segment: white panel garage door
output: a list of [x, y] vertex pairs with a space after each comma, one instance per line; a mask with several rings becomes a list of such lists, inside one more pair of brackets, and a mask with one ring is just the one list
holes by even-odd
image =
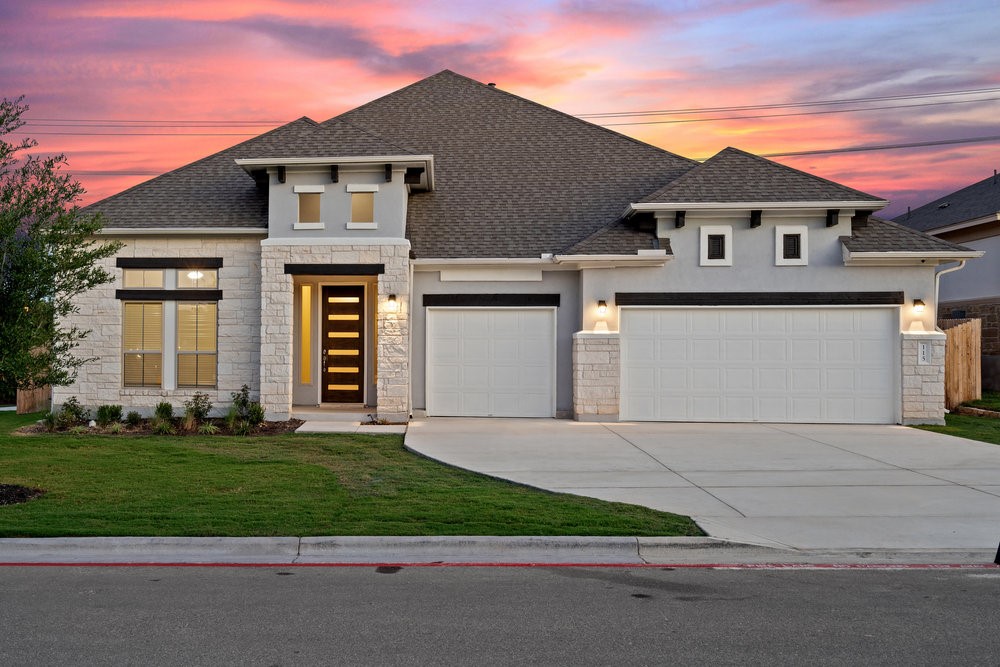
[[847, 423], [892, 423], [896, 420], [898, 312], [889, 308], [830, 309], [812, 308], [625, 308], [621, 317], [621, 418], [630, 420], [681, 421]]
[[555, 339], [555, 309], [528, 309], [512, 308], [478, 309], [441, 308], [427, 310], [427, 385], [426, 408], [429, 415], [444, 416], [554, 417]]

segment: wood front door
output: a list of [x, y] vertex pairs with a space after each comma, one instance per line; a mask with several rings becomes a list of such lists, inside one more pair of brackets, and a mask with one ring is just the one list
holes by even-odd
[[365, 287], [359, 286], [324, 286], [322, 292], [323, 311], [322, 316], [322, 401], [336, 403], [364, 403], [365, 353], [365, 332], [364, 321]]

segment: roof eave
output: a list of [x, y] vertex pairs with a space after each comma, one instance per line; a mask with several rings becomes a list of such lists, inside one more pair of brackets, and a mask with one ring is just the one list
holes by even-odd
[[389, 164], [401, 167], [424, 167], [427, 181], [427, 190], [433, 190], [434, 174], [434, 156], [427, 154], [422, 155], [402, 154], [394, 155], [354, 156], [295, 157], [289, 158], [274, 157], [252, 158], [238, 158], [233, 161], [248, 173], [256, 170], [286, 166], [304, 166], [327, 167], [335, 165], [366, 165]]
[[269, 229], [262, 227], [150, 227], [138, 228], [116, 227], [107, 227], [96, 232], [102, 236], [128, 237], [135, 236], [267, 236]]
[[925, 265], [930, 261], [935, 264], [979, 258], [984, 255], [985, 251], [858, 251], [851, 251], [844, 245], [843, 250], [844, 265], [857, 266], [863, 265], [874, 266]]
[[646, 211], [708, 210], [819, 210], [830, 209], [879, 210], [888, 205], [888, 201], [882, 200], [849, 200], [837, 201], [801, 201], [755, 202], [751, 201], [737, 202], [647, 202], [630, 203], [628, 210], [633, 212]]

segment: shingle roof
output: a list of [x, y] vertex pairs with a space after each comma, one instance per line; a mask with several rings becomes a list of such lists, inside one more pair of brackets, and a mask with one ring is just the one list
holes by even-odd
[[343, 122], [320, 125], [309, 118], [301, 118], [274, 130], [133, 187], [87, 207], [88, 212], [99, 212], [105, 215], [105, 226], [117, 228], [182, 227], [267, 227], [267, 194], [258, 191], [252, 178], [233, 161], [238, 158], [344, 156], [400, 154], [408, 151]]
[[1000, 180], [994, 175], [983, 180], [928, 203], [908, 213], [895, 217], [894, 221], [919, 231], [930, 231], [1000, 212]]
[[651, 194], [638, 201], [649, 203], [676, 203], [785, 202], [808, 201], [858, 201], [871, 202], [873, 209], [885, 204], [882, 199], [734, 148], [729, 147]]
[[620, 220], [598, 230], [586, 238], [564, 250], [563, 254], [589, 255], [596, 254], [636, 254], [637, 250], [644, 249], [665, 248], [668, 255], [672, 254], [669, 243], [669, 239], [660, 239], [658, 246], [655, 234], [650, 231], [642, 231]]
[[844, 245], [850, 252], [972, 252], [969, 248], [934, 237], [887, 220], [872, 216], [866, 226], [853, 226], [851, 236], [840, 237]]
[[560, 253], [616, 220], [628, 205], [698, 164], [689, 160], [446, 70], [346, 113], [330, 121], [345, 120], [389, 140], [435, 156], [435, 190], [409, 197], [407, 232], [417, 257], [528, 257], [547, 252]]

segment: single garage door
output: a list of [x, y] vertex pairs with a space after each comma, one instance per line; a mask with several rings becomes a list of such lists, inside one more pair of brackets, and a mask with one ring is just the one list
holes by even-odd
[[554, 417], [555, 347], [555, 310], [550, 308], [537, 309], [523, 308], [427, 308], [427, 414], [437, 416]]
[[898, 310], [888, 308], [707, 308], [623, 308], [621, 318], [621, 418], [630, 420], [679, 421], [846, 423], [895, 423], [898, 388]]

